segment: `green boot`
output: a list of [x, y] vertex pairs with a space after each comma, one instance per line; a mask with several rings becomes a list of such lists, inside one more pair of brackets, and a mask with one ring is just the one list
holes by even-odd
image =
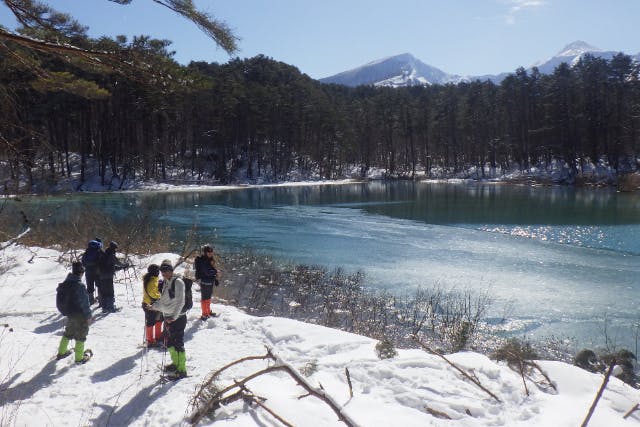
[[67, 337], [63, 336], [60, 342], [56, 359], [59, 360], [71, 354], [71, 352], [68, 348], [69, 340]]
[[180, 351], [182, 352], [178, 352], [178, 360], [177, 371], [185, 376], [186, 376], [186, 355], [185, 351]]
[[168, 349], [172, 363], [164, 367], [165, 372], [173, 372], [177, 371], [179, 364], [179, 359], [177, 350], [173, 347], [169, 347]]
[[76, 340], [75, 343], [75, 349], [74, 347], [75, 355], [75, 362], [82, 362], [84, 357], [84, 350], [85, 342], [83, 341]]
[[181, 352], [177, 352], [177, 361], [176, 370], [167, 374], [166, 378], [172, 381], [176, 381], [181, 379], [187, 377], [186, 368], [186, 355], [184, 351], [179, 351]]

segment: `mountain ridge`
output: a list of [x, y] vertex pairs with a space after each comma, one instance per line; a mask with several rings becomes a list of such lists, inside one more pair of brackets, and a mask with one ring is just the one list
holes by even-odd
[[[454, 83], [479, 80], [488, 80], [498, 83], [514, 71], [476, 76], [464, 76], [449, 73], [422, 61], [410, 53], [402, 53], [371, 61], [363, 65], [334, 75], [319, 79], [320, 82], [331, 84], [340, 84], [353, 87], [361, 85], [400, 87]], [[535, 62], [525, 69], [529, 72], [536, 66], [541, 74], [551, 74], [557, 66], [564, 62], [573, 67], [584, 55], [589, 54], [608, 60], [623, 51], [605, 51], [580, 40], [577, 40], [566, 45], [554, 55], [546, 59]], [[640, 62], [640, 53], [631, 56], [636, 62]]]

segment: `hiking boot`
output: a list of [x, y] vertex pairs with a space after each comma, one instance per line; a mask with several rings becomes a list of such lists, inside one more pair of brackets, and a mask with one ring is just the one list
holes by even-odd
[[205, 321], [208, 320], [209, 316], [207, 315], [202, 315], [200, 318], [201, 321]]
[[173, 373], [177, 372], [177, 368], [175, 364], [171, 363], [172, 364], [167, 365], [164, 367], [164, 371], [169, 373]]
[[69, 356], [72, 352], [71, 350], [67, 350], [65, 353], [61, 354], [57, 354], [56, 359], [56, 360], [60, 360]]

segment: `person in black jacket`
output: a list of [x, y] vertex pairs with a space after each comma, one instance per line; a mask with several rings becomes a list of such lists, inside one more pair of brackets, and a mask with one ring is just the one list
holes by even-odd
[[116, 256], [117, 243], [112, 241], [103, 254], [99, 262], [99, 286], [100, 294], [102, 310], [103, 313], [113, 313], [119, 310], [115, 306], [115, 299], [113, 279], [116, 271], [128, 268], [129, 265], [121, 262]]
[[88, 246], [81, 258], [81, 262], [85, 269], [85, 276], [90, 305], [94, 305], [95, 301], [94, 291], [97, 286], [99, 291], [98, 272], [98, 262], [103, 254], [102, 247], [102, 241], [97, 238], [88, 243]]
[[196, 258], [194, 263], [195, 269], [195, 277], [198, 284], [199, 282], [201, 293], [201, 312], [202, 310], [201, 320], [205, 320], [216, 315], [211, 310], [211, 301], [214, 285], [218, 286], [218, 271], [216, 267], [216, 261], [213, 249], [210, 245], [204, 245], [202, 249], [202, 254]]
[[92, 318], [87, 290], [81, 280], [84, 272], [84, 268], [81, 262], [74, 262], [72, 265], [72, 271], [63, 282], [59, 285], [58, 292], [58, 299], [57, 303], [58, 307], [68, 318], [64, 333], [58, 348], [57, 359], [61, 359], [71, 354], [71, 350], [67, 350], [70, 339], [75, 339], [75, 362], [80, 364], [85, 362], [89, 359], [90, 355], [85, 353], [85, 343]]

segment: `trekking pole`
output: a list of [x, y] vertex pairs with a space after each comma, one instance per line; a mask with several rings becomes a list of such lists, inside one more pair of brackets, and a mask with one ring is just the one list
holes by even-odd
[[161, 372], [159, 376], [164, 377], [165, 373], [165, 369], [166, 357], [168, 346], [168, 340], [166, 336], [169, 336], [170, 334], [169, 330], [168, 325], [163, 318], [163, 332], [162, 336], [163, 342], [163, 353], [161, 365]]
[[143, 330], [143, 342], [144, 348], [141, 360], [140, 367], [140, 378], [142, 378], [143, 374], [143, 367], [146, 361], [147, 367], [148, 365], [148, 345], [144, 345], [146, 344], [146, 322], [145, 322]]

